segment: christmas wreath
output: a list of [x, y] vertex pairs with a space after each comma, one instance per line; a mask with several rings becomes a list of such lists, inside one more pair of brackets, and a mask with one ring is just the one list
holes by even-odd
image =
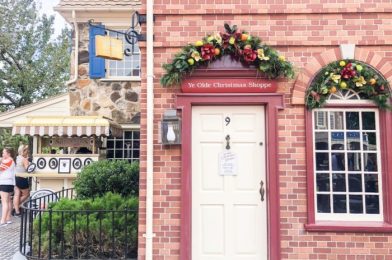
[[176, 55], [171, 63], [162, 65], [166, 72], [161, 79], [161, 85], [168, 86], [179, 85], [186, 74], [190, 73], [196, 68], [203, 65], [207, 65], [211, 62], [225, 55], [231, 55], [232, 58], [240, 61], [248, 66], [253, 65], [265, 76], [269, 78], [287, 77], [294, 78], [294, 72], [292, 64], [286, 60], [284, 56], [279, 55], [277, 51], [262, 43], [259, 38], [251, 35], [244, 31], [242, 33], [238, 32], [236, 25], [231, 26], [225, 23], [224, 27], [227, 32], [208, 35], [201, 40], [197, 41], [193, 44], [188, 44]]
[[344, 92], [351, 90], [355, 91], [361, 99], [371, 99], [380, 109], [391, 109], [389, 102], [391, 95], [389, 90], [388, 83], [377, 71], [368, 65], [356, 60], [339, 60], [331, 63], [322, 69], [315, 77], [307, 91], [306, 96], [306, 105], [308, 109], [310, 109], [322, 107], [331, 94], [335, 94], [339, 91]]

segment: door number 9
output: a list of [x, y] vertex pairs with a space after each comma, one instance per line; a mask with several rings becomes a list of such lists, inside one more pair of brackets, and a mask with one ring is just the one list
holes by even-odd
[[230, 117], [226, 117], [225, 119], [226, 125], [227, 127], [229, 125], [231, 121]]

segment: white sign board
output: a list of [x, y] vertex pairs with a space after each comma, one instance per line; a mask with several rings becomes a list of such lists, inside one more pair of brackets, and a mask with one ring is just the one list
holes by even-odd
[[238, 163], [238, 158], [237, 154], [236, 154], [231, 151], [227, 150], [225, 151], [220, 153], [219, 156], [219, 171], [220, 175], [225, 176], [232, 176], [237, 175]]

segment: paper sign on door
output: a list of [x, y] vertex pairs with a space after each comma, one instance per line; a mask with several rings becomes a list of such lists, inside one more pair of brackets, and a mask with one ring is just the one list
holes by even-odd
[[225, 176], [232, 176], [237, 175], [238, 163], [238, 158], [237, 154], [236, 154], [231, 151], [227, 150], [225, 151], [220, 153], [219, 156], [219, 171], [220, 175]]

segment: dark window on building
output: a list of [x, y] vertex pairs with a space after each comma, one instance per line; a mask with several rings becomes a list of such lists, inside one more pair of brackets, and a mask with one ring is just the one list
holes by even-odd
[[119, 138], [113, 137], [108, 137], [107, 142], [107, 159], [114, 159], [127, 160], [130, 162], [139, 161], [140, 151], [140, 130], [127, 130], [123, 132], [123, 136]]

